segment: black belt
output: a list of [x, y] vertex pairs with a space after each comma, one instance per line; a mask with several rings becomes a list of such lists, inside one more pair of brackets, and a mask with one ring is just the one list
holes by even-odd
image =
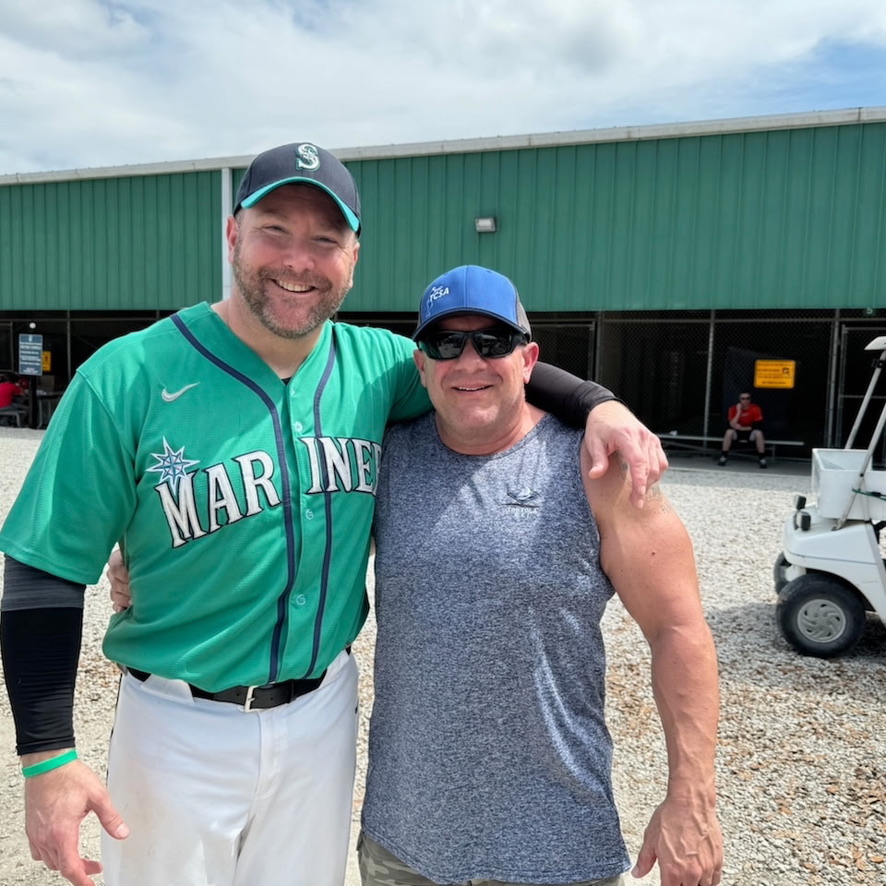
[[[238, 686], [218, 692], [210, 692], [188, 683], [193, 697], [242, 705], [245, 711], [269, 709], [288, 703], [299, 697], [309, 693], [319, 687], [325, 677], [326, 671], [318, 677], [306, 679], [292, 679], [262, 686]], [[126, 666], [125, 670], [139, 681], [145, 682], [152, 674]]]

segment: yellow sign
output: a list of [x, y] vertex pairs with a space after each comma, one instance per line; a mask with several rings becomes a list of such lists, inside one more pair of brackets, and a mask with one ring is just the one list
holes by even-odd
[[796, 362], [792, 360], [755, 360], [754, 384], [755, 388], [772, 389], [792, 389], [795, 385]]
[[42, 350], [42, 371], [46, 373], [51, 371], [51, 360], [52, 352], [47, 350]]

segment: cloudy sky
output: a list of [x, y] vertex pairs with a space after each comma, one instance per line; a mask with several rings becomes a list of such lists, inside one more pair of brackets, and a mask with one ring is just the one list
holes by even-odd
[[282, 142], [310, 139], [330, 149], [886, 105], [886, 2], [879, 0], [390, 0], [0, 0], [0, 174], [250, 154]]

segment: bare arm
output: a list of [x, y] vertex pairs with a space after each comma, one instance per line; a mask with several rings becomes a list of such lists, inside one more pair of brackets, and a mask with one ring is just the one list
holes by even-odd
[[640, 510], [630, 505], [630, 478], [624, 466], [621, 472], [611, 470], [597, 480], [585, 480], [586, 491], [601, 533], [601, 564], [630, 615], [636, 620], [649, 643], [652, 655], [652, 686], [665, 737], [668, 760], [668, 786], [664, 802], [654, 811], [633, 873], [643, 877], [658, 860], [662, 886], [717, 886], [722, 872], [722, 838], [717, 820], [714, 764], [719, 704], [716, 650], [701, 607], [693, 551], [686, 529], [657, 486], [648, 493], [646, 507]]

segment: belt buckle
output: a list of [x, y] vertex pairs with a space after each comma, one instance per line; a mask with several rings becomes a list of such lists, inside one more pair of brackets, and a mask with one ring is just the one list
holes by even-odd
[[258, 712], [260, 709], [252, 707], [255, 693], [257, 686], [248, 686], [247, 691], [246, 698], [243, 705], [244, 712]]

